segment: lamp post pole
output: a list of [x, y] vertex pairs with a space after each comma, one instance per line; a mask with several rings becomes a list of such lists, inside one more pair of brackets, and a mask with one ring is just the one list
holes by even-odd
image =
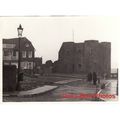
[[21, 63], [21, 48], [20, 43], [22, 35], [23, 29], [21, 25], [21, 23], [17, 29], [18, 31], [18, 73], [17, 77], [18, 75], [17, 79], [18, 77], [17, 86], [17, 90], [20, 90], [20, 86], [19, 81], [20, 83], [20, 77]]
[[20, 72], [21, 60], [21, 55], [20, 44], [20, 40], [21, 38], [19, 36], [18, 41], [18, 45], [19, 43], [18, 49], [19, 53], [18, 51], [18, 83], [20, 80]]

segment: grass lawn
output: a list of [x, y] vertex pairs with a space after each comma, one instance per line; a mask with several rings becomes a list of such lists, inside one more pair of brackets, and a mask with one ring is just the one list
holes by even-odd
[[60, 75], [62, 76], [49, 75], [51, 76], [42, 76], [34, 77], [28, 76], [24, 76], [23, 81], [20, 82], [21, 90], [28, 90], [33, 89], [40, 86], [47, 85], [54, 85], [54, 81], [55, 82], [63, 80], [78, 79], [78, 77], [76, 78], [74, 78], [69, 75], [70, 76], [66, 76]]

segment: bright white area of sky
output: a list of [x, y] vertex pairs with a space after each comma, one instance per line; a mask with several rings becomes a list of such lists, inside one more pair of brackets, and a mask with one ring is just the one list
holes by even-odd
[[[24, 29], [23, 33], [23, 37], [27, 37], [32, 43], [37, 51], [35, 53], [36, 57], [42, 57], [43, 59], [43, 63], [45, 63], [47, 59], [48, 60], [56, 61], [58, 58], [58, 52], [63, 42], [72, 41], [76, 42], [76, 43], [80, 42], [84, 42], [86, 40], [99, 40], [99, 42], [105, 41], [110, 42], [111, 42], [111, 62], [112, 68], [114, 68], [118, 67], [118, 47], [119, 49], [118, 43], [120, 39], [119, 33], [120, 31], [120, 17], [112, 16], [113, 17], [107, 16], [66, 16], [62, 17], [55, 16], [57, 17], [51, 17], [48, 16], [44, 17], [1, 17], [0, 19], [0, 23], [2, 34], [1, 32], [2, 38], [12, 38], [17, 37], [17, 27], [18, 27], [20, 23]], [[74, 32], [74, 40], [73, 37], [73, 30]]]

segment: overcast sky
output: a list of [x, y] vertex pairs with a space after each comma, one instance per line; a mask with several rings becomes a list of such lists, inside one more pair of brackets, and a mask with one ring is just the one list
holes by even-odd
[[100, 42], [105, 41], [111, 42], [112, 52], [111, 58], [112, 62], [112, 68], [114, 68], [118, 67], [118, 52], [120, 36], [120, 17], [112, 17], [104, 16], [106, 17], [100, 16], [69, 16], [65, 17], [1, 17], [0, 20], [0, 35], [2, 35], [2, 38], [13, 38], [18, 37], [17, 28], [21, 23], [24, 29], [23, 33], [23, 37], [27, 37], [33, 44], [36, 50], [36, 51], [35, 55], [43, 58], [43, 64], [46, 60], [50, 60], [55, 61], [58, 59], [58, 52], [63, 42], [69, 41], [73, 41], [73, 36], [72, 31], [74, 31], [74, 42], [78, 43], [79, 42], [84, 42], [84, 40], [99, 40]]

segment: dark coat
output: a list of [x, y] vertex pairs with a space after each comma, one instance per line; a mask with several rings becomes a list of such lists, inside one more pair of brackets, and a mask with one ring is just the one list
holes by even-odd
[[90, 72], [87, 77], [88, 81], [90, 81], [91, 83], [92, 79], [92, 73]]
[[95, 72], [93, 72], [93, 84], [96, 85], [97, 80], [97, 76]]

